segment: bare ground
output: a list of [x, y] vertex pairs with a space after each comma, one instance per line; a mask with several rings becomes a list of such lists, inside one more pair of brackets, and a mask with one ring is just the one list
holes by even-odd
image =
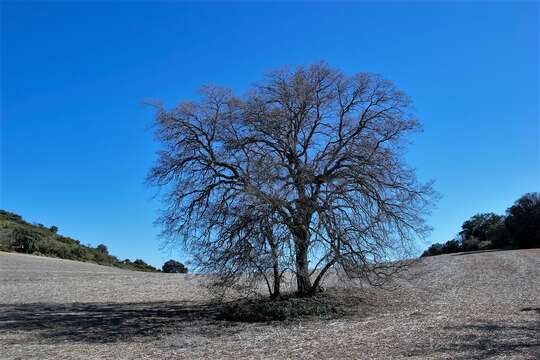
[[208, 302], [209, 295], [201, 285], [202, 278], [192, 275], [139, 273], [83, 263], [18, 254], [0, 253], [0, 359], [90, 359], [219, 358], [282, 359], [286, 358], [317, 359], [398, 359], [402, 358], [431, 359], [540, 359], [540, 250], [531, 250], [482, 252], [438, 256], [424, 259], [410, 269], [405, 278], [398, 280], [388, 289], [363, 290], [359, 293], [349, 315], [341, 318], [262, 323], [241, 323], [218, 320], [216, 316], [217, 306]]

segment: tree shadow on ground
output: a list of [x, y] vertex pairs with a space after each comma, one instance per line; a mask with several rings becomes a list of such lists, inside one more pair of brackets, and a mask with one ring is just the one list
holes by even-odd
[[[22, 304], [0, 304], [0, 333], [17, 333], [27, 335], [29, 341], [41, 343], [57, 343], [61, 341], [72, 341], [90, 343], [110, 343], [126, 341], [135, 338], [142, 340], [153, 340], [158, 337], [172, 334], [179, 335], [185, 334], [209, 337], [230, 336], [242, 331], [242, 322], [270, 322], [274, 320], [298, 320], [320, 314], [311, 312], [311, 307], [306, 307], [305, 302], [299, 302], [299, 318], [293, 319], [273, 318], [275, 314], [253, 318], [244, 319], [229, 313], [232, 309], [244, 309], [245, 304], [254, 305], [263, 309], [274, 311], [274, 307], [285, 306], [286, 310], [291, 310], [288, 303], [270, 302], [264, 298], [248, 301], [240, 300], [202, 304], [190, 302], [105, 303], [76, 303], [60, 304], [44, 303]], [[356, 298], [355, 304], [337, 304], [334, 296], [326, 295], [324, 297], [314, 298], [308, 305], [315, 305], [314, 309], [319, 310], [323, 302], [331, 306], [348, 308], [365, 304], [362, 299]], [[271, 325], [287, 326], [289, 322], [275, 321]], [[306, 308], [310, 311], [301, 314]], [[352, 299], [345, 297], [343, 301]], [[292, 305], [297, 306], [296, 301]]]
[[423, 357], [432, 356], [436, 353], [440, 353], [446, 355], [450, 355], [452, 359], [487, 359], [496, 356], [523, 356], [523, 358], [535, 358], [540, 359], [540, 323], [539, 318], [527, 321], [523, 321], [516, 323], [507, 324], [495, 323], [485, 323], [469, 324], [457, 326], [448, 326], [443, 328], [443, 337], [437, 340], [438, 344], [434, 347], [426, 345], [407, 354], [409, 356], [418, 356]]
[[529, 311], [538, 313], [540, 316], [540, 307], [532, 308], [534, 307], [526, 307], [521, 309], [522, 312], [529, 312]]
[[124, 341], [134, 337], [145, 338], [154, 338], [158, 336], [185, 331], [195, 332], [210, 336], [219, 334], [219, 328], [228, 327], [229, 334], [234, 324], [217, 320], [217, 316], [220, 310], [220, 305], [201, 305], [185, 302], [151, 302], [147, 303], [112, 303], [32, 304], [12, 305], [0, 304], [0, 333], [15, 332], [29, 333], [29, 340], [41, 342], [76, 341], [91, 343], [107, 343]]

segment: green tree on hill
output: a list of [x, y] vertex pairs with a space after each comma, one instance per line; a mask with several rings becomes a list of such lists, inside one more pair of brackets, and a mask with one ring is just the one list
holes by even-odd
[[106, 254], [106, 255], [108, 254], [108, 250], [107, 246], [103, 244], [99, 244], [96, 248], [98, 252], [102, 254]]
[[510, 234], [519, 248], [523, 248], [540, 247], [540, 193], [528, 193], [517, 200], [514, 205], [507, 209], [507, 217], [505, 223]]
[[172, 259], [166, 262], [165, 262], [162, 268], [162, 271], [166, 273], [187, 273], [188, 269], [181, 263]]

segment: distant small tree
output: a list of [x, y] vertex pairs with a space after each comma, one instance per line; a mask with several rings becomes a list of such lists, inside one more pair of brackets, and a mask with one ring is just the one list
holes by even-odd
[[526, 194], [517, 200], [514, 205], [507, 209], [507, 217], [505, 223], [507, 228], [515, 243], [515, 247], [523, 248], [540, 247], [540, 194], [536, 192]]
[[99, 244], [96, 248], [99, 253], [107, 255], [108, 254], [108, 250], [107, 246], [103, 244]]
[[187, 273], [188, 269], [181, 263], [172, 259], [166, 262], [165, 262], [162, 268], [162, 271], [166, 273]]
[[56, 234], [58, 231], [58, 227], [53, 225], [54, 226], [51, 226], [49, 230], [54, 233]]

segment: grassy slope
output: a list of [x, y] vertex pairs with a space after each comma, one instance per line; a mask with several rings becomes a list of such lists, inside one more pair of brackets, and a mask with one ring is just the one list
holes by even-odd
[[[40, 224], [31, 224], [26, 221], [19, 215], [2, 210], [0, 210], [0, 250], [12, 252], [23, 252], [59, 258], [89, 262], [131, 270], [156, 272], [159, 271], [140, 260], [133, 262], [128, 260], [120, 261], [118, 258], [91, 246], [83, 245], [77, 240], [57, 234], [52, 227], [48, 228]], [[25, 248], [20, 245], [24, 242], [30, 245]]]

